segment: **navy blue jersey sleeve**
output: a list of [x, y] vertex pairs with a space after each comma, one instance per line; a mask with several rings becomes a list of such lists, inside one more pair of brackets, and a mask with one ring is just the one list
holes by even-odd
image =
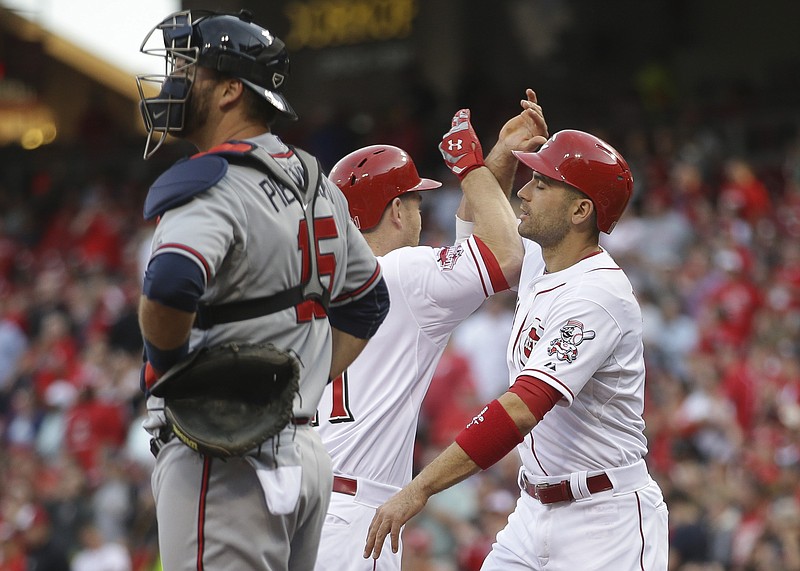
[[200, 298], [204, 291], [205, 277], [202, 270], [194, 261], [183, 255], [172, 253], [164, 253], [154, 257], [149, 263], [144, 277], [143, 292], [148, 298], [171, 308], [189, 312], [195, 312]]
[[390, 305], [389, 295], [385, 280], [381, 277], [377, 284], [365, 295], [350, 303], [329, 307], [329, 319], [331, 326], [355, 337], [363, 339], [369, 339], [375, 334], [387, 315]]

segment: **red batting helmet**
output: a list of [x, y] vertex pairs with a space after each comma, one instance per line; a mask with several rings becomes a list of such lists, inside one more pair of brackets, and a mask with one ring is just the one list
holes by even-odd
[[597, 226], [603, 232], [610, 233], [622, 215], [631, 197], [633, 189], [633, 176], [625, 159], [607, 143], [591, 134], [575, 130], [564, 130], [554, 134], [537, 152], [524, 152], [514, 151], [514, 155], [524, 164], [540, 174], [555, 180], [564, 182], [576, 188], [588, 196], [593, 202], [597, 215]]
[[348, 201], [350, 215], [359, 230], [367, 230], [378, 224], [387, 205], [396, 197], [408, 192], [414, 192], [433, 189], [441, 186], [441, 182], [420, 177], [410, 156], [400, 148], [388, 145], [372, 145], [357, 150], [343, 157], [331, 170], [329, 177], [342, 191]]

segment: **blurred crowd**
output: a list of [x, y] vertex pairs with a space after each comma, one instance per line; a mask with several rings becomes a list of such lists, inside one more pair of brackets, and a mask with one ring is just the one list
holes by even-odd
[[[800, 139], [795, 135], [768, 156], [723, 131], [660, 127], [603, 134], [626, 156], [635, 172], [635, 196], [627, 214], [603, 244], [630, 275], [643, 309], [647, 371], [646, 419], [650, 470], [664, 490], [670, 510], [671, 571], [800, 571], [800, 195]], [[153, 463], [146, 432], [142, 429], [143, 397], [138, 386], [143, 351], [135, 313], [152, 227], [141, 220], [141, 208], [147, 188], [164, 164], [141, 165], [141, 150], [122, 148], [99, 169], [92, 166], [107, 149], [55, 147], [28, 153], [0, 149], [4, 168], [0, 181], [0, 571], [152, 571], [159, 570], [156, 527], [149, 478]], [[493, 297], [457, 330], [440, 364], [420, 416], [416, 464], [418, 470], [446, 446], [482, 405], [508, 387], [505, 352], [514, 306], [513, 292]], [[435, 497], [405, 529], [405, 569], [412, 571], [476, 571], [516, 502], [518, 460], [513, 453], [496, 466]], [[424, 198], [423, 244], [442, 245], [452, 242], [455, 209], [461, 195], [455, 181], [434, 168], [436, 147], [410, 114], [393, 126], [371, 133], [372, 141], [340, 136], [347, 128], [295, 133], [286, 140], [315, 152], [323, 146], [330, 161], [350, 151], [356, 143], [396, 143], [414, 153], [423, 176], [438, 177], [447, 184]], [[520, 170], [519, 185], [531, 174]]]

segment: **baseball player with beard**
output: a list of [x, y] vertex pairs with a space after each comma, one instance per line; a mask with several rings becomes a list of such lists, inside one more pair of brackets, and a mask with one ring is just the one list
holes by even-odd
[[[510, 390], [483, 408], [449, 446], [396, 495], [378, 509], [369, 530], [364, 556], [380, 557], [387, 534], [395, 551], [401, 526], [422, 509], [430, 496], [494, 464], [516, 446], [523, 462], [518, 481], [521, 493], [515, 509], [483, 564], [482, 571], [549, 570], [666, 571], [668, 558], [668, 513], [659, 487], [651, 478], [643, 458], [647, 451], [643, 420], [645, 372], [643, 354], [641, 312], [626, 275], [599, 243], [599, 232], [611, 232], [630, 200], [633, 184], [630, 168], [621, 155], [605, 142], [586, 132], [567, 130], [556, 133], [536, 152], [514, 152], [518, 159], [533, 170], [533, 179], [517, 193], [522, 202], [518, 232], [525, 240], [525, 254], [514, 321], [508, 348]], [[465, 194], [473, 184], [491, 184], [468, 175], [462, 182]], [[479, 155], [463, 162], [481, 164]]]
[[[157, 458], [152, 478], [163, 568], [170, 571], [212, 569], [219, 571], [313, 569], [321, 530], [331, 492], [332, 476], [329, 457], [310, 422], [328, 379], [346, 368], [379, 326], [388, 311], [388, 294], [376, 259], [349, 217], [345, 197], [331, 181], [319, 174], [318, 162], [305, 152], [288, 146], [270, 131], [277, 114], [296, 117], [281, 91], [288, 72], [288, 56], [282, 42], [247, 16], [184, 11], [171, 15], [154, 28], [141, 51], [167, 59], [167, 75], [157, 77], [162, 89], [156, 97], [142, 97], [141, 109], [149, 135], [144, 154], [153, 155], [169, 133], [191, 142], [202, 152], [169, 168], [152, 186], [145, 201], [144, 216], [157, 221], [138, 314], [148, 356], [143, 377], [149, 415], [144, 427], [154, 436], [152, 443]], [[195, 450], [176, 437], [177, 425], [165, 418], [165, 400], [151, 395], [160, 377], [187, 354], [197, 355], [203, 349], [233, 347], [230, 360], [235, 362], [236, 346], [270, 344], [294, 355], [299, 363], [299, 393], [295, 395], [291, 421], [277, 434], [244, 454], [222, 459]], [[232, 384], [225, 363], [218, 365], [219, 384]], [[264, 375], [253, 372], [252, 386], [265, 382]], [[151, 38], [158, 44], [153, 50], [146, 47]]]
[[[515, 215], [501, 186], [476, 184], [468, 188], [459, 215], [474, 219], [473, 231], [453, 246], [438, 248], [419, 245], [421, 226], [420, 205], [424, 193], [441, 186], [440, 182], [420, 177], [411, 158], [401, 148], [375, 144], [346, 155], [333, 168], [329, 176], [347, 196], [350, 214], [380, 262], [392, 302], [387, 319], [360, 357], [327, 387], [320, 402], [317, 420], [319, 433], [332, 459], [334, 474], [333, 493], [323, 531], [316, 571], [397, 570], [402, 566], [400, 549], [374, 563], [361, 557], [363, 542], [376, 508], [411, 480], [414, 442], [420, 407], [437, 365], [454, 329], [489, 297], [516, 284], [522, 260], [522, 243], [515, 229]], [[510, 150], [535, 148], [545, 140], [546, 126], [533, 92], [529, 91], [521, 113], [504, 124], [498, 142], [485, 161], [510, 191], [517, 164]], [[456, 113], [450, 130], [440, 145], [454, 172], [459, 173], [462, 162], [447, 150], [476, 141], [467, 109]], [[482, 168], [472, 176], [494, 180], [488, 169]]]

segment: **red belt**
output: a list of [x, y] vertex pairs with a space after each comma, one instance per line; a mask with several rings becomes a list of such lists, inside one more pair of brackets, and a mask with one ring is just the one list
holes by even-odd
[[357, 480], [349, 478], [337, 476], [334, 476], [333, 481], [333, 492], [335, 492], [355, 496], [357, 489]]
[[[543, 504], [550, 504], [562, 502], [573, 501], [574, 499], [571, 489], [569, 480], [564, 480], [560, 482], [552, 484], [533, 484], [526, 481], [524, 489], [527, 494], [538, 500]], [[586, 480], [589, 492], [596, 493], [612, 489], [613, 485], [608, 477], [605, 473], [589, 477]]]
[[308, 424], [311, 420], [311, 418], [309, 417], [292, 417], [291, 420], [291, 424], [296, 425], [304, 425]]

